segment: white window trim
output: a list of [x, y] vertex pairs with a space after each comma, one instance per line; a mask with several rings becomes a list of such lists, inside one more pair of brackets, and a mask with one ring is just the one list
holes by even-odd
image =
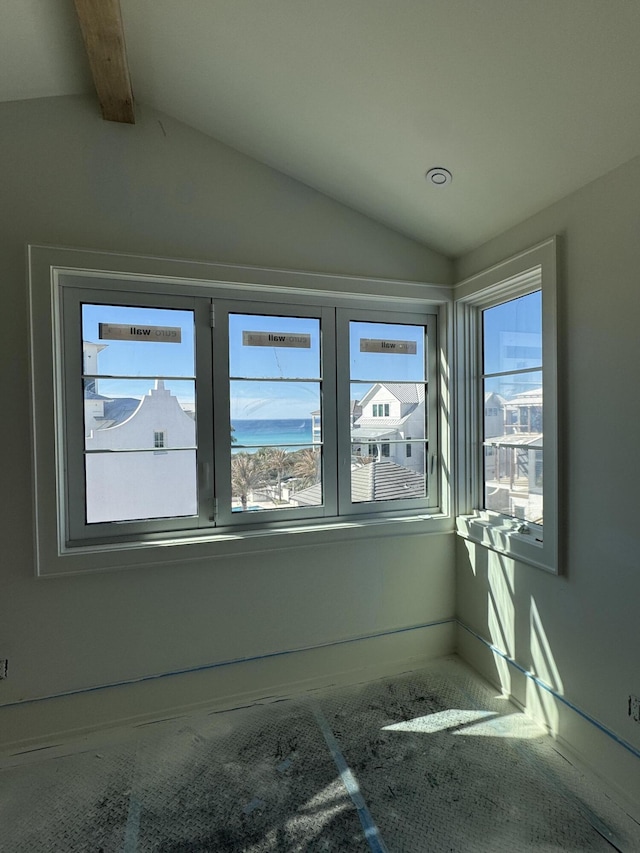
[[[557, 323], [557, 238], [554, 237], [461, 282], [455, 286], [456, 376], [457, 433], [456, 438], [457, 533], [463, 537], [512, 558], [555, 574], [559, 574], [559, 513]], [[528, 525], [529, 533], [517, 532], [521, 522], [498, 513], [482, 510], [482, 445], [480, 372], [481, 368], [480, 337], [480, 312], [484, 309], [531, 292], [542, 289], [543, 365], [543, 412], [544, 528], [542, 536], [537, 536], [535, 525]]]
[[[347, 540], [402, 534], [445, 534], [453, 530], [450, 450], [451, 440], [449, 355], [452, 332], [451, 288], [430, 284], [176, 260], [41, 246], [28, 246], [32, 382], [33, 483], [34, 499], [35, 567], [37, 576], [54, 576], [147, 565], [172, 564], [245, 553], [254, 553]], [[212, 287], [228, 291], [230, 298], [257, 296], [262, 302], [305, 301], [311, 305], [324, 305], [329, 297], [336, 306], [363, 309], [380, 307], [391, 300], [402, 312], [437, 313], [439, 326], [437, 358], [440, 406], [438, 416], [440, 483], [440, 509], [430, 514], [405, 513], [401, 509], [366, 517], [343, 517], [267, 525], [257, 530], [219, 530], [194, 536], [177, 533], [171, 538], [150, 536], [143, 541], [79, 545], [69, 550], [59, 529], [59, 505], [66, 500], [57, 474], [64, 455], [63, 434], [54, 427], [61, 415], [54, 385], [60, 381], [62, 361], [58, 323], [58, 277], [62, 272], [103, 280], [127, 290], [127, 281], [134, 278], [141, 291], [173, 293], [176, 285], [189, 286], [199, 297]]]

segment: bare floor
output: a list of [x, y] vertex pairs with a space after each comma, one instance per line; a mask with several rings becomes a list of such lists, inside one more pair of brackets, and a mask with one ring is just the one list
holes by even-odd
[[205, 853], [266, 853], [270, 851], [336, 851], [410, 853], [557, 851], [640, 851], [640, 826], [587, 776], [556, 752], [554, 741], [455, 658], [398, 677], [225, 712], [201, 713], [87, 737], [58, 747], [6, 757], [0, 768], [0, 849], [5, 853], [89, 853]]

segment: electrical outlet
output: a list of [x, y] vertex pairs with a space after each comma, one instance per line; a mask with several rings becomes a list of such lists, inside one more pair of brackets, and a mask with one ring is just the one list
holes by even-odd
[[628, 712], [634, 721], [640, 723], [640, 697], [634, 695], [630, 695], [629, 698]]
[[8, 674], [8, 659], [0, 659], [0, 680], [7, 678]]

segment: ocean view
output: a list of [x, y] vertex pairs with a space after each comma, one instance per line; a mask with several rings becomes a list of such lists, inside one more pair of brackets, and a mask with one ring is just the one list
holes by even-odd
[[247, 445], [244, 449], [248, 452], [253, 448], [258, 449], [263, 446], [280, 446], [293, 445], [312, 446], [312, 419], [297, 419], [279, 419], [275, 420], [261, 419], [233, 420], [232, 425], [235, 431], [231, 434], [235, 440], [232, 447], [238, 448], [243, 445]]

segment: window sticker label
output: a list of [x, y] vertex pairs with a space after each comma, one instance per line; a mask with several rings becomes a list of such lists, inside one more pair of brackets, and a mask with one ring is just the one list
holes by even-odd
[[360, 338], [360, 352], [369, 353], [384, 353], [407, 354], [417, 354], [417, 341], [397, 340]]
[[311, 348], [311, 335], [307, 333], [293, 333], [246, 331], [242, 331], [242, 340], [243, 346], [279, 347], [294, 348]]
[[181, 343], [181, 328], [177, 327], [119, 324], [99, 323], [99, 340], [131, 340], [152, 342]]

